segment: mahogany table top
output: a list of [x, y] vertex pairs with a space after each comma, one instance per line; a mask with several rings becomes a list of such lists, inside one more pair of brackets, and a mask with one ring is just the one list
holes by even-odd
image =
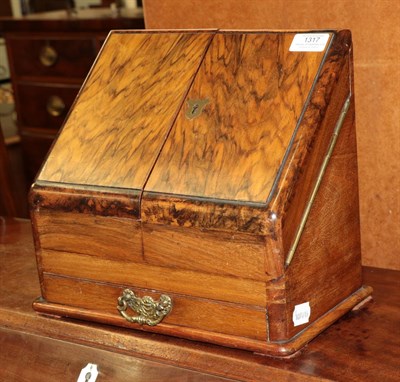
[[374, 288], [373, 299], [359, 310], [350, 312], [320, 335], [303, 350], [290, 359], [275, 359], [244, 351], [159, 335], [62, 318], [40, 316], [32, 310], [31, 304], [40, 294], [30, 223], [26, 220], [0, 218], [0, 381], [34, 381], [76, 380], [82, 368], [89, 362], [97, 364], [100, 372], [97, 381], [212, 381], [309, 381], [318, 380], [353, 381], [400, 381], [400, 272], [373, 268], [364, 268], [364, 282]]

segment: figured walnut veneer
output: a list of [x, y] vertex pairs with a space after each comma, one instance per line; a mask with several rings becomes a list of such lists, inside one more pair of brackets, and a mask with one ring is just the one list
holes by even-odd
[[[117, 33], [111, 35], [88, 78], [64, 127], [62, 135], [55, 145], [38, 179], [55, 182], [136, 189], [142, 189], [175, 117], [176, 110], [182, 105], [184, 95], [188, 88], [211, 38], [211, 34], [144, 34]], [[145, 165], [132, 167], [133, 163]], [[152, 115], [156, 116], [157, 121], [153, 121]]]

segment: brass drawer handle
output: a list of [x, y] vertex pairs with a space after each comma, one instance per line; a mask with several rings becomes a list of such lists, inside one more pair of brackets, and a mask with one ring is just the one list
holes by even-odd
[[49, 45], [44, 45], [40, 51], [39, 55], [39, 59], [42, 65], [47, 67], [51, 67], [52, 66], [56, 63], [58, 58], [58, 54], [56, 50], [51, 46]]
[[[129, 289], [125, 289], [122, 295], [118, 299], [118, 304], [117, 308], [120, 313], [128, 322], [137, 323], [141, 325], [145, 325], [154, 326], [160, 323], [166, 315], [170, 313], [172, 309], [172, 301], [170, 297], [166, 295], [161, 295], [159, 301], [154, 301], [150, 296], [145, 296], [141, 298], [135, 295], [133, 291]], [[133, 317], [127, 314], [126, 311], [128, 307], [140, 315]]]
[[61, 98], [57, 96], [50, 96], [48, 99], [46, 106], [47, 112], [52, 116], [57, 117], [62, 115], [65, 109], [65, 104]]

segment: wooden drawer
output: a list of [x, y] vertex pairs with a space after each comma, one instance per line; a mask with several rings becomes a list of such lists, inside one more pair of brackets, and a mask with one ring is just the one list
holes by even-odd
[[51, 129], [58, 129], [62, 124], [79, 90], [79, 86], [75, 85], [46, 85], [37, 84], [33, 85], [17, 85], [17, 92], [16, 97], [20, 106], [18, 112], [19, 122], [22, 127], [31, 127]]
[[[228, 336], [238, 336], [250, 339], [265, 341], [267, 327], [265, 319], [265, 308], [242, 304], [229, 304], [218, 301], [151, 289], [143, 289], [127, 284], [105, 284], [86, 279], [84, 280], [44, 273], [44, 296], [47, 301], [71, 307], [75, 310], [74, 316], [78, 318], [96, 320], [130, 328], [144, 330], [151, 330], [151, 326], [144, 327], [136, 322], [129, 322], [121, 316], [117, 308], [118, 304], [118, 298], [122, 295], [125, 288], [129, 288], [138, 298], [150, 297], [157, 303], [163, 293], [169, 296], [172, 301], [172, 309], [157, 326], [158, 332], [163, 333], [169, 330], [199, 332], [206, 336], [211, 336], [218, 334]], [[129, 317], [137, 317], [139, 314], [128, 308], [125, 312]], [[72, 302], [71, 296], [79, 293], [79, 298]], [[246, 325], [240, 325], [242, 321], [246, 321]]]
[[97, 47], [95, 39], [72, 39], [50, 38], [48, 39], [23, 37], [16, 37], [8, 38], [7, 42], [15, 76], [22, 77], [39, 77], [43, 76], [76, 79], [84, 79], [86, 76], [97, 54]]
[[112, 284], [129, 285], [141, 288], [155, 289], [182, 295], [189, 294], [196, 297], [241, 304], [261, 307], [266, 305], [265, 283], [256, 281], [224, 276], [214, 275], [204, 272], [181, 270], [177, 268], [169, 268], [149, 265], [144, 262], [124, 261], [97, 257], [95, 253], [91, 255], [62, 251], [56, 251], [42, 248], [41, 268], [44, 273], [63, 275], [79, 279], [89, 279]]

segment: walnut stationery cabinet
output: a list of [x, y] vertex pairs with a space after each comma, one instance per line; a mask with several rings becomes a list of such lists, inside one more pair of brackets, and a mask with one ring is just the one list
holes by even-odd
[[215, 343], [275, 355], [289, 355], [371, 294], [370, 288], [362, 286], [361, 276], [357, 171], [351, 37], [349, 31], [289, 32], [208, 31], [116, 31], [110, 34], [84, 84], [60, 134], [37, 178], [31, 193], [31, 207], [42, 296], [33, 306], [39, 312], [72, 317]]

